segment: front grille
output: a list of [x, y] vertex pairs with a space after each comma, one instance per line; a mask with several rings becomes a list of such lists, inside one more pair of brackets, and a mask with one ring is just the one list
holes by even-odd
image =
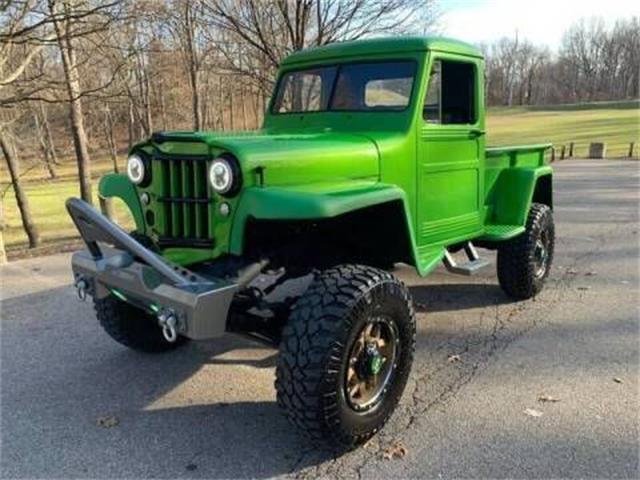
[[162, 179], [162, 189], [158, 198], [163, 208], [164, 223], [159, 243], [161, 247], [173, 246], [190, 247], [213, 247], [212, 235], [210, 231], [210, 210], [211, 200], [208, 195], [207, 172], [207, 163], [208, 157], [204, 155], [178, 155], [162, 153], [156, 151], [153, 156], [154, 168], [159, 168]]

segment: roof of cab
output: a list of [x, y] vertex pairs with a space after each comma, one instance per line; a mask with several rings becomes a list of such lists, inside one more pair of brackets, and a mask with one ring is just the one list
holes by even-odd
[[347, 57], [359, 57], [371, 55], [378, 55], [387, 53], [410, 52], [432, 50], [452, 53], [482, 58], [480, 50], [469, 44], [457, 40], [440, 37], [390, 37], [388, 38], [378, 38], [334, 43], [324, 46], [304, 49], [294, 53], [284, 59], [281, 65], [288, 65], [300, 63], [315, 62], [330, 60]]

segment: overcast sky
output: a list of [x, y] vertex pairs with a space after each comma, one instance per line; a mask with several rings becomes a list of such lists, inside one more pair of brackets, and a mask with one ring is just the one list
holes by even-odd
[[516, 31], [521, 38], [526, 38], [537, 44], [544, 44], [555, 50], [559, 45], [563, 33], [572, 21], [584, 17], [602, 16], [609, 24], [620, 18], [627, 18], [633, 15], [640, 16], [640, 0], [481, 0], [440, 0], [440, 5], [443, 12], [442, 25], [443, 33], [447, 36], [473, 43], [490, 42], [504, 36], [514, 36]]

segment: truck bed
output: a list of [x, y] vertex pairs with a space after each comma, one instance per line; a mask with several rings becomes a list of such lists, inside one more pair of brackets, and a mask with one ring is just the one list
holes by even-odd
[[527, 212], [529, 208], [526, 204], [533, 193], [531, 190], [537, 178], [546, 175], [551, 175], [551, 168], [548, 164], [547, 152], [551, 147], [551, 143], [529, 145], [488, 147], [485, 151], [485, 232], [481, 240], [492, 241], [500, 241], [515, 237], [524, 231], [524, 220], [521, 216], [523, 212]]

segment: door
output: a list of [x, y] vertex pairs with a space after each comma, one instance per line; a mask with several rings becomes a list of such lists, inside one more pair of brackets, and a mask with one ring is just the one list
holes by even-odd
[[468, 239], [480, 234], [482, 229], [481, 208], [482, 162], [484, 158], [484, 123], [481, 117], [481, 98], [478, 74], [482, 67], [479, 60], [442, 55], [432, 57], [424, 101], [422, 124], [418, 135], [417, 184], [418, 194], [418, 237], [420, 246], [435, 245], [447, 245]]

